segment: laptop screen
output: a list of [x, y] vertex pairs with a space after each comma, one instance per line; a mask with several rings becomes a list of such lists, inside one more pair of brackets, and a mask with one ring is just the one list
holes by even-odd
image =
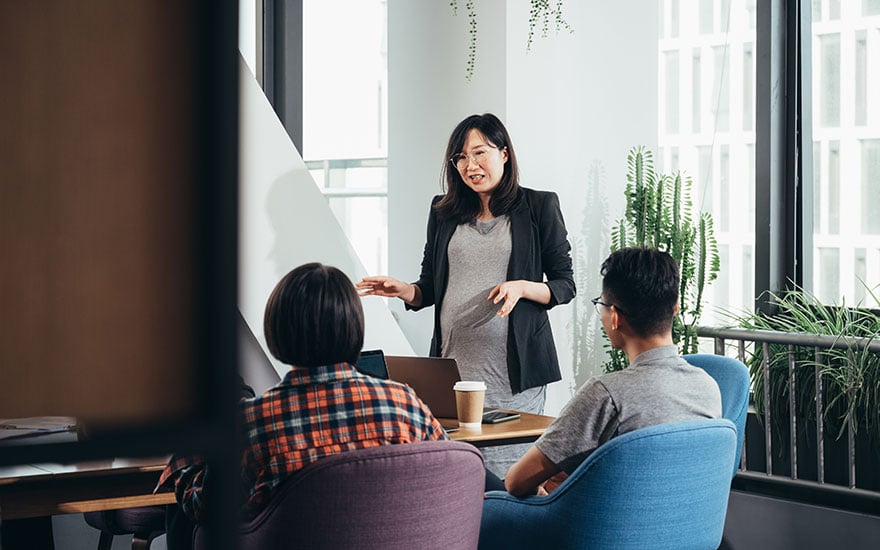
[[381, 379], [388, 379], [389, 377], [384, 355], [383, 350], [363, 350], [355, 366], [361, 373]]

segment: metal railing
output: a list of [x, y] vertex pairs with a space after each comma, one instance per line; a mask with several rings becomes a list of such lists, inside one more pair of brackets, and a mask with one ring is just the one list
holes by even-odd
[[[760, 370], [752, 369], [752, 391], [758, 386], [756, 377], [760, 376], [762, 405], [759, 411], [750, 406], [750, 415], [763, 421], [747, 423], [741, 462], [734, 486], [808, 502], [875, 514], [880, 514], [880, 487], [867, 489], [857, 486], [856, 431], [852, 416], [847, 417], [846, 431], [847, 459], [847, 483], [829, 482], [826, 478], [825, 450], [826, 428], [826, 405], [823, 401], [823, 364], [825, 351], [835, 349], [849, 349], [880, 354], [880, 342], [871, 339], [788, 333], [761, 330], [700, 327], [696, 330], [700, 338], [713, 338], [715, 355], [727, 355], [732, 348], [740, 361], [747, 363], [750, 357], [760, 357]], [[798, 465], [798, 429], [797, 352], [811, 349], [814, 380], [812, 406], [815, 417], [815, 480], [800, 479]], [[787, 346], [788, 471], [787, 476], [774, 473], [773, 431], [774, 423], [773, 412], [781, 410], [773, 402], [771, 387], [771, 344]], [[751, 441], [764, 442], [763, 470], [749, 468], [746, 445]], [[868, 454], [870, 460], [863, 468], [880, 469], [880, 453]], [[763, 433], [757, 440], [753, 432], [763, 427]], [[751, 346], [751, 355], [747, 357], [747, 344]]]

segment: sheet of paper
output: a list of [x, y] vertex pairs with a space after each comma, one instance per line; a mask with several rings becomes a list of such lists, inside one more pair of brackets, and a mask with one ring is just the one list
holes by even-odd
[[13, 418], [14, 419], [0, 419], [0, 440], [21, 437], [32, 436], [69, 431], [74, 431], [76, 428], [76, 419], [71, 417], [53, 416], [47, 416], [45, 417]]

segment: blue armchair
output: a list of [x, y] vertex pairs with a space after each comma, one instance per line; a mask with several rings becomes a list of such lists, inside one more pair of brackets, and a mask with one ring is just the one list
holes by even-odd
[[594, 452], [549, 496], [518, 498], [501, 491], [488, 492], [484, 502], [479, 545], [481, 549], [585, 548], [590, 550], [613, 549], [716, 549], [721, 542], [730, 488], [730, 472], [734, 459], [737, 434], [735, 426], [726, 418], [669, 423], [636, 430], [611, 439]]
[[692, 365], [701, 368], [714, 378], [720, 389], [722, 401], [722, 417], [728, 419], [737, 427], [737, 440], [736, 455], [732, 474], [735, 475], [740, 463], [748, 408], [750, 382], [749, 371], [743, 363], [730, 357], [708, 354], [693, 354], [683, 356], [685, 360]]

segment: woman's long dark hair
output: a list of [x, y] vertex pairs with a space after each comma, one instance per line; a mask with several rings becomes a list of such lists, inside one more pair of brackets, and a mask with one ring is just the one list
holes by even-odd
[[491, 212], [496, 217], [507, 213], [516, 201], [519, 194], [519, 176], [516, 155], [506, 128], [496, 116], [490, 113], [479, 115], [471, 115], [459, 123], [452, 132], [448, 142], [442, 172], [442, 177], [445, 183], [445, 195], [434, 207], [440, 220], [452, 219], [460, 223], [467, 223], [475, 220], [481, 211], [482, 205], [478, 194], [465, 184], [459, 172], [448, 159], [462, 151], [470, 130], [475, 129], [482, 133], [491, 144], [500, 150], [507, 149], [508, 157], [501, 180], [493, 192], [488, 205]]

